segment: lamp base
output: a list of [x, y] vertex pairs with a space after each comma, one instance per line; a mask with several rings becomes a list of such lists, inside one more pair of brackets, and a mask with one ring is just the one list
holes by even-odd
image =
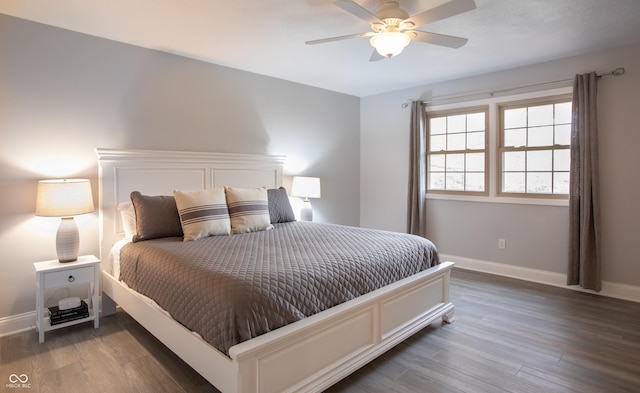
[[73, 217], [62, 217], [56, 236], [56, 249], [59, 262], [63, 263], [76, 261], [78, 256], [79, 246], [79, 233], [78, 228]]
[[302, 221], [313, 221], [313, 209], [312, 209], [310, 201], [308, 199], [304, 201], [300, 212], [300, 217]]

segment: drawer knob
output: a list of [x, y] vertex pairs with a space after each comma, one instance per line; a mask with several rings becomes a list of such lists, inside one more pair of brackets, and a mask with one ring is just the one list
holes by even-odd
[[75, 281], [75, 277], [72, 275], [71, 274], [68, 278], [69, 283], [70, 282], [74, 282]]

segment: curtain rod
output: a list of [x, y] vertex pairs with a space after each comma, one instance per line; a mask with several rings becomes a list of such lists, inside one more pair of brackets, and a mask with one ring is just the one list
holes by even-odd
[[[439, 97], [426, 101], [422, 101], [425, 104], [430, 104], [437, 101], [444, 101], [452, 99], [476, 96], [479, 95], [487, 94], [492, 97], [497, 93], [501, 93], [533, 87], [552, 85], [562, 83], [567, 83], [573, 81], [573, 77], [569, 79], [566, 79], [520, 86], [507, 88], [498, 90], [487, 90], [476, 92], [447, 96]], [[619, 67], [609, 72], [603, 73], [598, 73], [596, 77], [613, 76], [619, 76], [625, 74], [625, 68]], [[402, 104], [402, 108], [407, 108], [412, 101], [421, 101], [417, 99], [409, 99]]]

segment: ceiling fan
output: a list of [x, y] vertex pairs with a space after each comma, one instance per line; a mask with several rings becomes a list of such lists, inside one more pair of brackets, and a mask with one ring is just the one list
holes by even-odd
[[369, 61], [375, 61], [385, 58], [390, 58], [397, 55], [412, 41], [434, 44], [454, 48], [458, 48], [464, 45], [468, 40], [464, 38], [416, 30], [414, 29], [436, 21], [475, 9], [476, 5], [474, 0], [454, 0], [410, 17], [406, 11], [401, 8], [397, 0], [384, 0], [375, 15], [354, 1], [341, 0], [334, 3], [344, 10], [369, 23], [372, 31], [342, 36], [332, 37], [304, 42], [310, 45], [361, 37], [370, 37], [370, 43], [375, 48]]

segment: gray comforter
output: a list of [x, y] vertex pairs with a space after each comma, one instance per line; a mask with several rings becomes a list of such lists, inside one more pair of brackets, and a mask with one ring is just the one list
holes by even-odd
[[226, 236], [218, 236], [187, 242], [175, 237], [144, 241], [126, 245], [121, 252], [121, 279], [133, 289], [153, 299], [178, 321], [189, 329], [198, 333], [208, 342], [225, 354], [231, 346], [304, 318], [419, 272], [439, 263], [437, 252], [432, 242], [420, 237], [392, 232], [306, 222], [277, 223], [273, 230]]

